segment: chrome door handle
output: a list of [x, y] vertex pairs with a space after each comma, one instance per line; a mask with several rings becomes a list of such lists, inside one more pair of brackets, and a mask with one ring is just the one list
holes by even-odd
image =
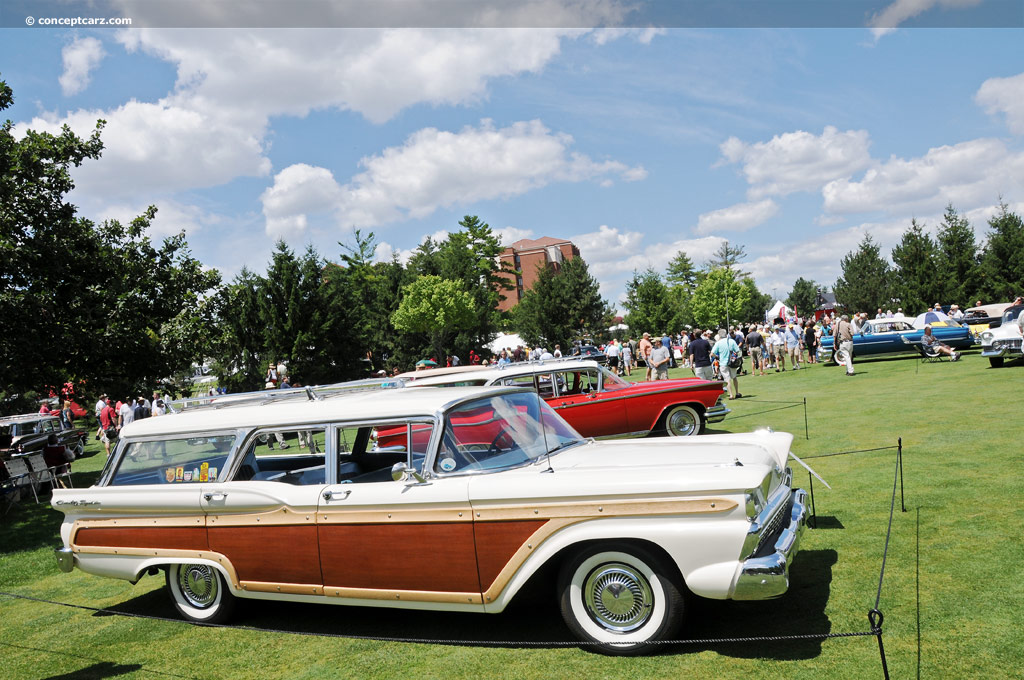
[[225, 499], [228, 494], [225, 492], [212, 492], [210, 493], [205, 493], [203, 498], [207, 501], [217, 500], [221, 500]]
[[325, 501], [338, 500], [343, 500], [347, 499], [351, 492], [351, 490], [346, 490], [342, 492], [337, 492], [340, 497], [336, 498], [336, 493], [328, 490], [323, 493], [323, 497]]

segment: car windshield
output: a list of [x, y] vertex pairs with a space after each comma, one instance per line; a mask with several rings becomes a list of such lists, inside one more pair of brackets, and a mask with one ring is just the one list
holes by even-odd
[[533, 392], [522, 392], [478, 399], [455, 408], [446, 417], [444, 434], [434, 470], [441, 473], [503, 469], [530, 464], [556, 451], [585, 440]]
[[612, 391], [630, 387], [630, 383], [624, 380], [615, 374], [610, 370], [602, 366], [600, 369], [603, 376], [603, 389], [607, 391]]
[[1004, 314], [1002, 318], [1002, 324], [1009, 324], [1017, 320], [1018, 316], [1023, 309], [1024, 311], [1024, 306], [1015, 306], [1007, 309]]

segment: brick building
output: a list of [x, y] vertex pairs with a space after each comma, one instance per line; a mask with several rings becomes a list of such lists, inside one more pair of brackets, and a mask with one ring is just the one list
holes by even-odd
[[571, 241], [549, 237], [542, 237], [534, 240], [528, 239], [520, 240], [505, 248], [499, 256], [500, 260], [511, 268], [521, 272], [521, 276], [505, 275], [513, 285], [513, 289], [501, 291], [506, 298], [499, 303], [499, 310], [506, 311], [517, 305], [525, 291], [530, 289], [536, 281], [540, 266], [550, 267], [558, 271], [565, 260], [580, 256], [579, 250]]

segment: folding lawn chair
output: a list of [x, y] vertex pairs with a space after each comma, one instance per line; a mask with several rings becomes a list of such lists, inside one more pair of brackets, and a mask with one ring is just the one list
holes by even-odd
[[933, 346], [930, 347], [922, 345], [921, 352], [922, 352], [921, 363], [939, 362], [943, 361], [947, 356], [939, 352], [937, 347]]
[[36, 453], [26, 457], [29, 468], [34, 478], [37, 487], [45, 482], [51, 486], [51, 491], [57, 487], [57, 480], [53, 470], [49, 467], [45, 461], [42, 453]]
[[3, 462], [8, 473], [10, 482], [19, 490], [27, 486], [31, 489], [37, 504], [38, 500], [37, 488], [38, 484], [35, 478], [35, 474], [29, 468], [27, 462], [24, 458], [16, 458]]

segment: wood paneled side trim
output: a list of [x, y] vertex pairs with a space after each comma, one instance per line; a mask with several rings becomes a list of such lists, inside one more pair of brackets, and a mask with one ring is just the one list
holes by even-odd
[[412, 523], [425, 524], [471, 522], [475, 519], [467, 503], [447, 506], [433, 506], [426, 508], [412, 508], [402, 505], [388, 507], [378, 506], [372, 510], [362, 509], [347, 509], [336, 507], [327, 510], [319, 509], [317, 520], [322, 524], [401, 524]]
[[82, 518], [76, 519], [72, 526], [71, 535], [71, 540], [73, 543], [77, 531], [82, 528], [108, 528], [112, 527], [127, 528], [156, 527], [187, 527], [204, 526], [205, 520], [204, 515], [189, 515], [187, 516], [165, 517], [124, 517], [112, 519], [104, 519]]
[[149, 549], [208, 550], [207, 529], [201, 526], [177, 527], [122, 527], [81, 527], [75, 533], [71, 543], [82, 546], [99, 547], [123, 547]]
[[304, 584], [249, 581], [241, 581], [240, 584], [241, 589], [251, 592], [261, 592], [304, 595], [324, 595], [324, 588], [318, 584]]
[[271, 511], [239, 514], [235, 513], [223, 514], [210, 514], [207, 518], [207, 526], [212, 527], [251, 526], [269, 526], [313, 524], [317, 523], [316, 508], [312, 508], [307, 511], [301, 511], [285, 507]]
[[474, 504], [472, 512], [464, 505], [423, 509], [411, 509], [401, 505], [371, 510], [320, 509], [316, 520], [321, 524], [376, 524], [441, 523], [477, 521], [506, 521], [560, 518], [593, 518], [650, 515], [721, 513], [730, 511], [738, 505], [736, 501], [723, 498], [669, 498], [659, 497], [648, 499], [614, 499], [582, 502], [576, 501], [489, 505]]
[[526, 560], [541, 544], [556, 532], [568, 526], [584, 521], [589, 518], [572, 519], [571, 518], [549, 520], [529, 537], [512, 556], [494, 580], [487, 588], [483, 594], [485, 602], [492, 602], [508, 584], [511, 579]]
[[646, 500], [632, 498], [595, 501], [528, 504], [486, 505], [474, 504], [474, 520], [479, 521], [508, 521], [512, 520], [569, 518], [584, 519], [647, 515], [666, 515], [720, 513], [731, 511], [739, 504], [735, 501], [723, 498], [681, 499], [661, 498]]
[[479, 593], [469, 592], [447, 592], [354, 588], [325, 586], [324, 591], [327, 596], [354, 599], [385, 600], [415, 602], [427, 602], [469, 604], [482, 604], [482, 599]]

